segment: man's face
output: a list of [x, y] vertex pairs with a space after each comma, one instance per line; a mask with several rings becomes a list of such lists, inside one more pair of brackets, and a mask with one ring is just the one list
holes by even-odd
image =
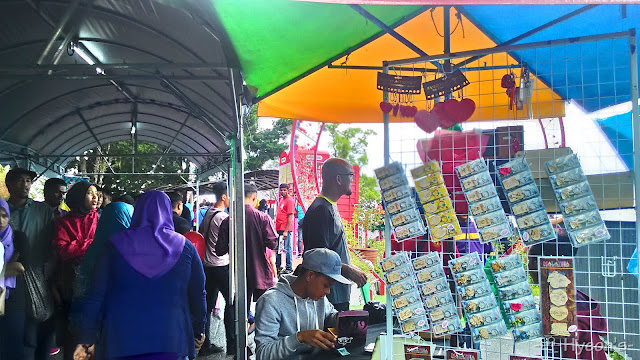
[[112, 196], [110, 195], [105, 195], [103, 192], [103, 201], [102, 206], [103, 208], [110, 204], [112, 201]]
[[67, 189], [67, 187], [63, 185], [59, 185], [48, 189], [47, 190], [44, 195], [46, 203], [53, 207], [57, 207], [65, 200]]
[[179, 201], [175, 207], [174, 207], [173, 211], [177, 213], [177, 214], [181, 214], [184, 206], [182, 201]]
[[27, 174], [20, 174], [15, 180], [5, 183], [8, 189], [11, 197], [15, 197], [21, 199], [27, 199], [29, 195], [30, 189], [32, 185], [32, 178]]
[[224, 204], [225, 208], [229, 208], [230, 204], [230, 200], [228, 196], [228, 195], [225, 194], [224, 196], [223, 194], [221, 198]]
[[344, 169], [342, 173], [337, 175], [337, 182], [339, 183], [340, 187], [340, 188], [345, 195], [349, 196], [353, 193], [351, 188], [354, 178], [354, 173], [352, 169]]
[[307, 273], [308, 278], [307, 289], [307, 293], [308, 297], [315, 301], [319, 300], [323, 297], [329, 294], [331, 287], [336, 281], [322, 274], [315, 272], [311, 271]]
[[98, 197], [97, 208], [101, 208], [102, 204], [103, 204], [104, 196], [102, 192], [98, 192]]
[[280, 188], [280, 195], [284, 198], [288, 197], [289, 193], [289, 189], [287, 188]]

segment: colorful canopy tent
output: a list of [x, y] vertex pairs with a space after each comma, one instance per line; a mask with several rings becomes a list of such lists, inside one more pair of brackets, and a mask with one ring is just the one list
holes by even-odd
[[633, 157], [632, 113], [630, 112], [616, 115], [606, 118], [596, 120], [601, 129], [611, 144], [617, 151], [623, 161], [630, 171], [634, 170]]
[[[235, 49], [247, 83], [260, 101], [259, 115], [329, 122], [380, 122], [382, 118], [378, 105], [382, 96], [376, 88], [376, 71], [326, 67], [330, 64], [336, 66], [381, 66], [383, 61], [414, 57], [421, 51], [427, 54], [443, 54], [443, 7], [389, 5], [385, 6], [358, 6], [278, 0], [266, 2], [219, 0], [213, 5]], [[462, 68], [472, 84], [462, 94], [475, 100], [479, 109], [470, 120], [522, 119], [526, 114], [507, 111], [508, 99], [499, 83], [501, 76], [506, 73], [505, 66], [526, 63], [541, 77], [535, 80], [534, 100], [534, 118], [564, 116], [563, 100], [583, 97], [585, 110], [593, 110], [629, 100], [629, 84], [617, 81], [616, 86], [598, 85], [604, 74], [620, 77], [629, 75], [619, 73], [629, 61], [625, 42], [610, 48], [593, 46], [572, 48], [548, 48], [543, 60], [539, 51], [519, 51], [477, 58]], [[559, 5], [485, 6], [458, 6], [451, 9], [451, 52], [492, 47], [504, 43], [511, 44], [587, 35], [623, 31], [636, 27], [640, 7], [633, 5]], [[408, 47], [380, 28], [373, 19], [362, 16], [357, 8], [367, 12], [410, 42]], [[415, 71], [404, 71], [404, 75], [420, 75], [419, 68], [437, 69], [431, 64], [425, 63], [415, 66]], [[573, 64], [561, 68], [554, 67], [554, 61], [576, 58]], [[423, 96], [415, 96], [414, 101], [419, 108], [425, 106]], [[246, 21], [249, 14], [263, 14], [258, 20]], [[411, 121], [411, 118], [392, 117], [390, 121]], [[394, 1], [377, 1], [378, 5], [399, 3]], [[426, 79], [433, 79], [436, 75], [429, 71]], [[472, 68], [487, 68], [480, 72]], [[609, 61], [603, 61], [605, 53]]]

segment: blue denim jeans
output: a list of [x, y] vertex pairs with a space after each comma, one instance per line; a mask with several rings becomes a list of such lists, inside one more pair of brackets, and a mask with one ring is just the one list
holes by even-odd
[[[284, 240], [284, 251], [286, 255], [286, 270], [292, 270], [292, 233], [293, 232], [289, 231], [287, 236]], [[276, 269], [281, 269], [281, 263], [280, 244], [279, 240], [276, 249]], [[278, 231], [278, 233], [281, 237], [283, 235], [284, 231]]]

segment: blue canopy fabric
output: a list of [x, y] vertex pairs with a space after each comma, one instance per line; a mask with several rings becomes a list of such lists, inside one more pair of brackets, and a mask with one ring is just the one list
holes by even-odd
[[606, 118], [596, 120], [602, 130], [612, 145], [616, 150], [630, 171], [633, 171], [633, 145], [632, 122], [632, 113], [630, 112], [616, 115]]

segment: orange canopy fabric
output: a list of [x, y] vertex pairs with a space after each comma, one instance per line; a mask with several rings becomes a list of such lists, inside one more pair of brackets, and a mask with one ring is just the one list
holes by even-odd
[[[383, 114], [379, 107], [383, 94], [376, 86], [377, 70], [349, 70], [324, 67], [260, 101], [258, 111], [258, 116], [265, 116], [334, 123], [370, 123], [383, 121]], [[503, 120], [526, 119], [526, 111], [509, 110], [509, 99], [501, 85], [501, 77], [511, 70], [504, 69], [492, 70], [475, 70], [471, 68], [517, 65], [517, 61], [506, 53], [486, 56], [466, 66], [462, 71], [471, 83], [460, 92], [453, 93], [457, 97], [461, 96], [475, 100], [476, 110], [469, 121]], [[443, 13], [442, 7], [432, 12], [427, 10], [394, 30], [430, 55], [436, 55], [444, 52], [442, 35]], [[352, 65], [381, 66], [382, 62], [417, 57], [415, 53], [390, 35], [386, 34], [333, 63], [337, 65]], [[532, 99], [533, 118], [547, 118], [565, 116], [565, 101], [541, 81], [533, 76], [534, 88]], [[461, 14], [462, 21], [451, 35], [451, 51], [455, 52], [495, 47], [495, 43]], [[432, 103], [426, 101], [424, 94], [413, 95], [413, 104], [420, 109], [429, 109]], [[390, 115], [390, 122], [412, 122], [412, 118], [403, 117]], [[389, 71], [393, 74], [420, 76], [420, 71]], [[452, 30], [458, 22], [455, 11], [451, 11]], [[433, 80], [442, 74], [426, 73], [426, 80]], [[431, 64], [416, 64], [415, 68], [436, 68]], [[452, 59], [453, 64], [464, 59]], [[520, 72], [517, 68], [514, 73], [519, 76]]]

